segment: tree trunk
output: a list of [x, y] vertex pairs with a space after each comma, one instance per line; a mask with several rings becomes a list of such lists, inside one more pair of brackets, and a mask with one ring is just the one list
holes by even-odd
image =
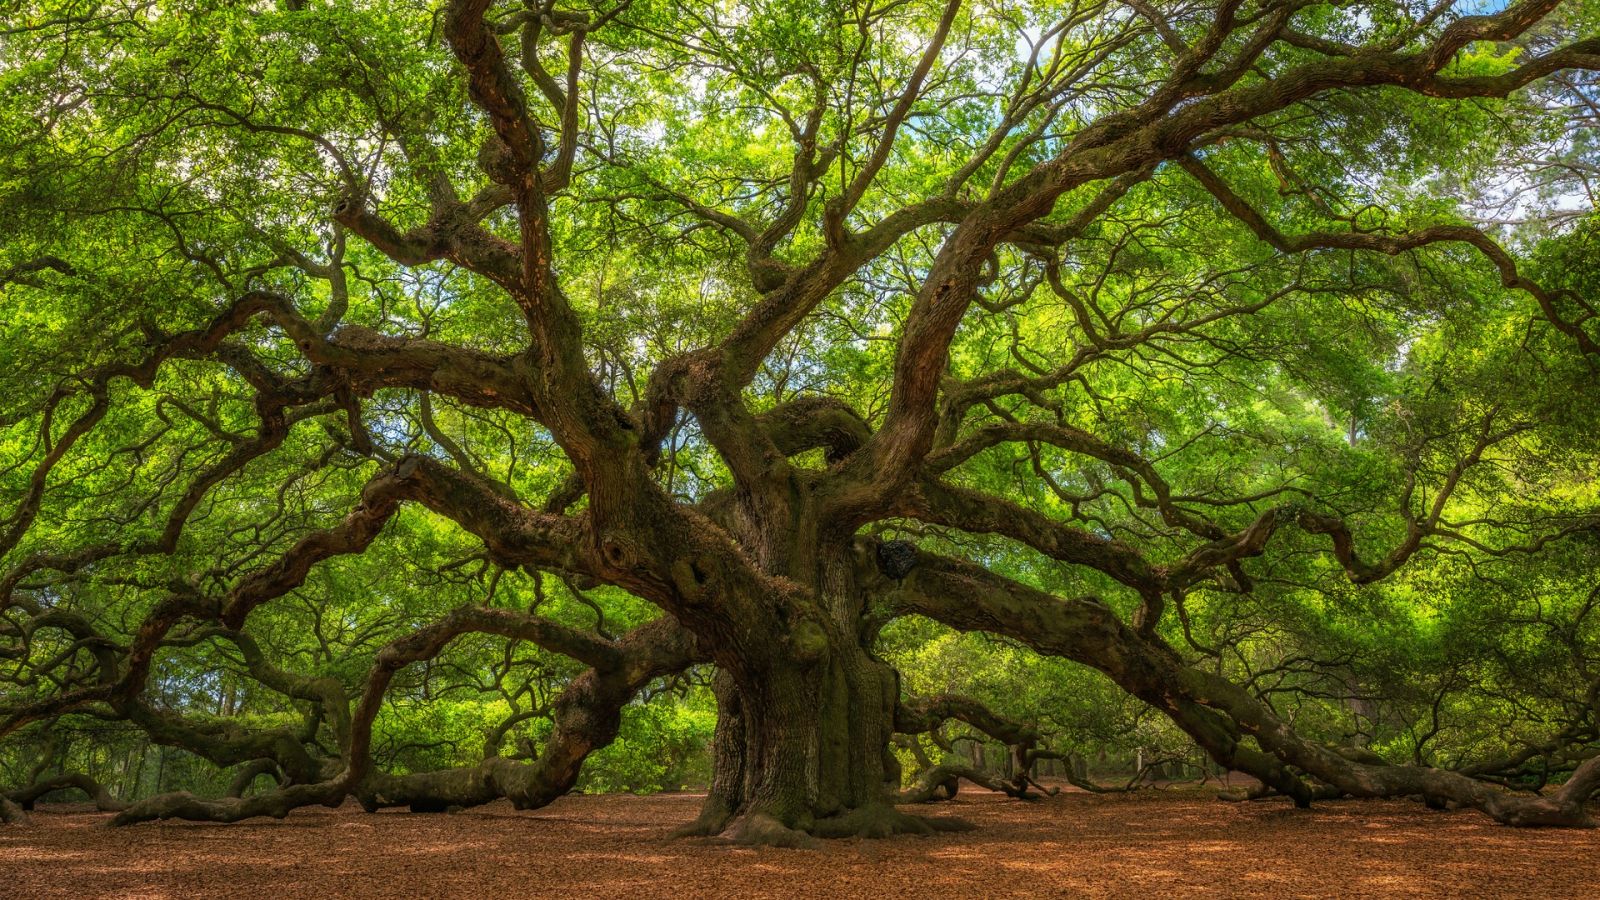
[[900, 786], [900, 767], [891, 750], [899, 690], [897, 673], [868, 650], [871, 638], [863, 627], [863, 601], [852, 580], [849, 555], [841, 553], [836, 565], [821, 565], [814, 589], [821, 599], [806, 609], [805, 621], [790, 623], [777, 651], [723, 666], [714, 685], [720, 714], [713, 749], [713, 779], [702, 814], [684, 833], [725, 836], [740, 842], [791, 846], [809, 845], [815, 837], [880, 836], [901, 832], [928, 833], [938, 825], [894, 809]]
[[798, 846], [810, 843], [810, 836], [883, 835], [906, 831], [925, 833], [933, 829], [926, 821], [894, 811], [892, 804], [899, 787], [900, 768], [889, 750], [898, 690], [894, 672], [853, 641], [830, 636], [825, 652], [816, 661], [779, 660], [754, 677], [737, 678], [724, 671], [716, 681], [720, 717], [713, 747], [714, 776], [704, 810], [689, 832], [725, 835], [743, 842]]

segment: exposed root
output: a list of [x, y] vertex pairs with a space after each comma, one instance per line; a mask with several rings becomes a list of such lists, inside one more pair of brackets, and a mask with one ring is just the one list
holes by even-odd
[[930, 816], [921, 818], [937, 832], [950, 833], [962, 833], [975, 830], [978, 826], [969, 820], [955, 816]]
[[725, 803], [715, 799], [709, 798], [702, 806], [700, 813], [694, 821], [673, 830], [670, 834], [671, 838], [710, 837], [722, 834], [727, 828], [733, 817], [732, 812]]
[[[770, 814], [759, 812], [748, 812], [729, 820], [716, 809], [702, 810], [699, 819], [673, 832], [674, 837], [718, 836], [731, 843], [746, 846], [763, 846], [802, 849], [816, 849], [822, 847], [822, 839], [857, 838], [885, 838], [897, 835], [930, 835], [935, 833], [968, 831], [975, 827], [968, 821], [954, 817], [922, 817], [901, 812], [888, 802], [854, 809], [842, 814], [815, 820], [798, 827], [789, 826]], [[726, 827], [718, 828], [720, 822], [726, 822]]]
[[887, 805], [873, 805], [854, 809], [842, 815], [818, 820], [812, 830], [819, 837], [839, 838], [848, 837], [882, 838], [898, 834], [928, 835], [934, 833], [934, 829], [927, 819], [903, 813]]
[[27, 825], [31, 824], [30, 818], [20, 805], [0, 795], [0, 823], [16, 825]]
[[818, 820], [811, 831], [819, 837], [836, 838], [849, 837], [882, 838], [900, 834], [928, 835], [938, 832], [955, 832], [971, 830], [974, 826], [965, 820], [954, 817], [925, 817], [903, 813], [886, 803], [858, 808], [842, 815]]
[[796, 849], [819, 849], [822, 843], [815, 837], [805, 832], [788, 827], [772, 816], [762, 813], [750, 813], [736, 819], [721, 835], [729, 840], [743, 846], [763, 846]]

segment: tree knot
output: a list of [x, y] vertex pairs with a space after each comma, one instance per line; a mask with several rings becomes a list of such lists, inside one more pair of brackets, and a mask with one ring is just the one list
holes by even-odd
[[880, 542], [876, 548], [876, 561], [878, 569], [886, 576], [897, 581], [903, 579], [915, 568], [918, 559], [916, 546], [909, 541], [897, 540]]

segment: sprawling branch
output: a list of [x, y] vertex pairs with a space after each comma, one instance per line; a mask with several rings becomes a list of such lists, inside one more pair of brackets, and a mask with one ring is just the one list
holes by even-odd
[[[1292, 770], [1300, 770], [1351, 795], [1368, 797], [1420, 795], [1443, 798], [1480, 809], [1500, 821], [1518, 825], [1591, 825], [1583, 806], [1600, 784], [1600, 761], [1586, 761], [1560, 789], [1547, 797], [1519, 797], [1458, 773], [1438, 769], [1365, 763], [1300, 737], [1249, 691], [1219, 676], [1186, 666], [1169, 650], [1124, 626], [1110, 609], [1093, 598], [1062, 600], [963, 562], [920, 553], [917, 567], [890, 591], [891, 602], [906, 611], [926, 615], [958, 629], [988, 631], [1013, 637], [1047, 654], [1064, 656], [1102, 670], [1125, 689], [1166, 713], [1220, 763], [1246, 772], [1303, 803], [1309, 803], [1312, 791]], [[1261, 751], [1242, 746], [1244, 736], [1252, 738]]]

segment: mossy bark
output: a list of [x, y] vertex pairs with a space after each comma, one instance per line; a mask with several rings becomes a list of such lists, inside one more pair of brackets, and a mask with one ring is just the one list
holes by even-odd
[[[724, 673], [718, 679], [719, 722], [713, 749], [714, 777], [701, 818], [687, 831], [702, 834], [724, 834], [737, 840], [771, 844], [805, 843], [797, 838], [785, 837], [779, 829], [808, 834], [833, 834], [864, 810], [890, 806], [900, 775], [889, 751], [897, 686], [893, 671], [857, 643], [835, 634], [815, 660], [779, 660], [744, 679]], [[874, 827], [862, 819], [860, 828], [867, 831]], [[925, 830], [909, 826], [897, 830]]]
[[929, 824], [893, 810], [901, 773], [890, 749], [898, 697], [898, 677], [892, 668], [872, 654], [861, 595], [855, 585], [850, 560], [842, 555], [813, 569], [816, 600], [805, 607], [803, 620], [791, 624], [779, 652], [723, 669], [715, 685], [720, 717], [713, 747], [713, 780], [701, 816], [684, 833], [724, 836], [742, 842], [796, 846], [807, 844], [811, 836], [878, 835], [900, 832], [927, 833]]

